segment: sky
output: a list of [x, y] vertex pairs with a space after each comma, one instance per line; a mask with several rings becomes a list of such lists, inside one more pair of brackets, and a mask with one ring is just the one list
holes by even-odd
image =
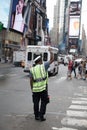
[[10, 4], [10, 0], [8, 0], [8, 3], [7, 0], [1, 0], [0, 3], [0, 20], [4, 25], [4, 27], [7, 27], [8, 22], [9, 10]]
[[49, 22], [49, 28], [50, 30], [53, 26], [53, 21], [54, 9], [54, 5], [55, 5], [57, 0], [46, 0], [47, 12], [47, 17], [48, 17], [50, 21]]

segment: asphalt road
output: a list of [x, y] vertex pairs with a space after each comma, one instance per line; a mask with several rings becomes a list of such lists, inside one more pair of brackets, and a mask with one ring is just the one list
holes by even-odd
[[74, 78], [74, 74], [72, 80], [68, 80], [66, 79], [67, 71], [67, 66], [60, 65], [59, 70], [59, 74], [55, 76], [49, 78], [49, 88], [50, 102], [47, 106], [46, 120], [45, 122], [35, 121], [33, 111], [32, 95], [29, 83], [29, 75], [23, 72], [23, 69], [19, 67], [15, 67], [11, 66], [10, 69], [7, 66], [7, 70], [5, 74], [6, 78], [2, 80], [0, 80], [0, 130], [45, 130], [87, 130], [87, 81], [79, 80]]

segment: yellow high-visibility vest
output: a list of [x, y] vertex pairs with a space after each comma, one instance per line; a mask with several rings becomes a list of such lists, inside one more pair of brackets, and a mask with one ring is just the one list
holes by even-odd
[[40, 65], [40, 64], [37, 65], [31, 68], [30, 72], [32, 73], [33, 77], [33, 92], [43, 92], [41, 91], [46, 90], [46, 87], [48, 75], [46, 71], [45, 72], [45, 68], [43, 64]]

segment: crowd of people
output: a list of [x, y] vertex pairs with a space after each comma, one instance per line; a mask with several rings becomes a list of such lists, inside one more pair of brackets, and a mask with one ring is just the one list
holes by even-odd
[[68, 64], [67, 79], [72, 79], [73, 72], [74, 73], [74, 77], [78, 79], [81, 79], [86, 80], [87, 78], [87, 57], [83, 60], [81, 60], [78, 64], [75, 60], [75, 58], [72, 59], [68, 58], [69, 61]]

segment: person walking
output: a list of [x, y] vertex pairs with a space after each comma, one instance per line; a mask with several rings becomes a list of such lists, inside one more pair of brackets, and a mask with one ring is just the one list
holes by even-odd
[[49, 49], [51, 56], [50, 61], [46, 62], [43, 64], [42, 62], [42, 58], [43, 57], [39, 56], [34, 60], [35, 64], [35, 66], [33, 66], [30, 70], [30, 84], [32, 93], [33, 103], [34, 106], [33, 106], [35, 118], [35, 120], [45, 121], [47, 119], [45, 118], [44, 117], [44, 116], [46, 112], [47, 98], [48, 94], [47, 90], [48, 82], [48, 74], [47, 70], [48, 70], [50, 64], [53, 62], [54, 58], [53, 54], [50, 49]]
[[78, 79], [82, 79], [83, 77], [83, 61], [81, 61], [78, 66], [78, 77], [77, 75]]
[[72, 72], [70, 73], [74, 72], [74, 77], [76, 78], [77, 75], [76, 74], [77, 62], [76, 63], [74, 59], [73, 58], [72, 65]]
[[85, 66], [85, 79], [83, 80], [86, 80], [87, 78], [87, 59], [86, 57]]
[[68, 61], [69, 60], [68, 66], [67, 79], [72, 79], [72, 74], [71, 76], [72, 70], [72, 68], [73, 64], [71, 59], [69, 57]]

